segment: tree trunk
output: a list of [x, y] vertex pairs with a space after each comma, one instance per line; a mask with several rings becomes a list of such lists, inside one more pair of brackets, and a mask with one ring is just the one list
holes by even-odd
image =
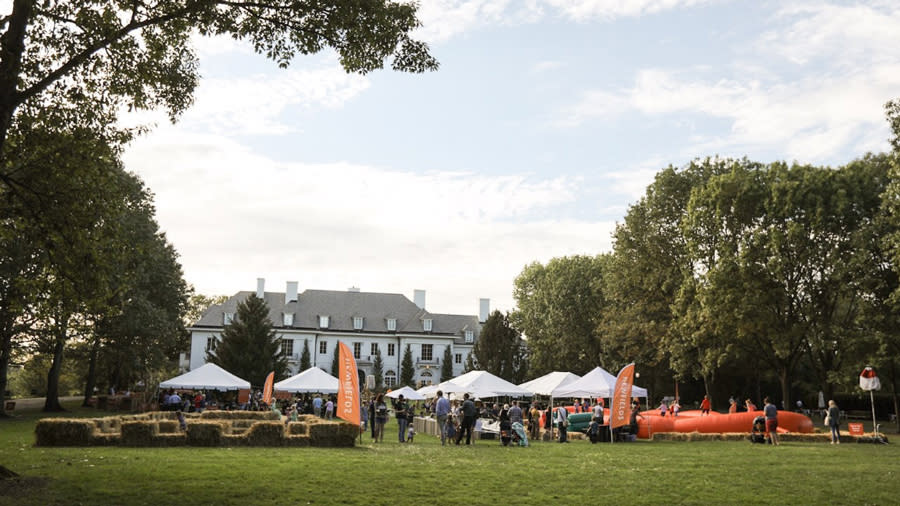
[[[789, 372], [787, 366], [783, 366], [779, 372], [779, 377], [782, 389], [782, 409], [789, 409], [790, 403], [790, 386], [791, 388]], [[778, 405], [775, 399], [770, 399], [777, 407]]]
[[54, 345], [52, 365], [48, 373], [47, 392], [43, 411], [48, 412], [57, 412], [64, 411], [59, 400], [59, 382], [61, 373], [63, 357], [63, 353], [66, 341], [68, 315], [64, 318], [59, 320], [59, 325]]
[[4, 331], [2, 336], [0, 336], [0, 418], [9, 416], [8, 415], [5, 410], [5, 396], [8, 383], [8, 368], [11, 357], [12, 341], [12, 334]]
[[100, 340], [99, 336], [94, 336], [91, 348], [89, 362], [89, 367], [84, 392], [84, 399], [82, 405], [84, 407], [91, 407], [90, 400], [92, 398], [94, 389], [96, 385], [96, 367], [100, 345]]
[[11, 13], [6, 20], [6, 31], [0, 37], [0, 152], [2, 152], [8, 132], [12, 123], [12, 119], [15, 111], [19, 105], [18, 86], [22, 63], [22, 58], [25, 48], [26, 29], [33, 10], [33, 0], [14, 0]]

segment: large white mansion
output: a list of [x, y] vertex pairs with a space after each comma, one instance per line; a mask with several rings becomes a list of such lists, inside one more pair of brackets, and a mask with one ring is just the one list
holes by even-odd
[[[288, 357], [291, 374], [298, 373], [304, 342], [308, 343], [311, 364], [331, 373], [334, 349], [341, 340], [353, 350], [361, 377], [372, 374], [376, 349], [381, 351], [385, 386], [390, 387], [397, 383], [405, 350], [408, 344], [411, 349], [417, 384], [430, 384], [449, 379], [440, 377], [445, 348], [449, 348], [453, 366], [453, 377], [462, 374], [466, 360], [480, 334], [481, 324], [489, 317], [489, 299], [479, 299], [479, 315], [457, 315], [432, 313], [425, 309], [425, 290], [414, 290], [414, 302], [401, 294], [359, 292], [358, 288], [346, 291], [306, 290], [298, 294], [298, 282], [288, 281], [285, 292], [265, 292], [265, 279], [259, 278], [255, 295], [265, 300], [270, 310], [269, 318], [282, 344], [283, 353]], [[219, 340], [224, 328], [235, 316], [237, 305], [254, 293], [242, 290], [220, 305], [212, 305], [191, 328], [190, 370], [206, 364], [207, 351]]]

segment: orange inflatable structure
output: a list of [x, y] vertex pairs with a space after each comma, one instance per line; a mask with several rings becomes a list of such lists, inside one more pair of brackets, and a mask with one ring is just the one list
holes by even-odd
[[[661, 417], [658, 411], [651, 410], [642, 412], [638, 420], [638, 438], [650, 438], [654, 433], [669, 432], [729, 433], [744, 432], [750, 433], [754, 418], [765, 415], [762, 410], [729, 414], [723, 414], [712, 412], [708, 415], [701, 415], [701, 411], [681, 411], [677, 417], [667, 415]], [[778, 432], [813, 433], [814, 425], [811, 419], [803, 414], [786, 411], [778, 411]]]

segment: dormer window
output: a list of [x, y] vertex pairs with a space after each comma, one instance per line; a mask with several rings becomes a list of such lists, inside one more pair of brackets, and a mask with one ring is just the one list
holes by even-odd
[[234, 313], [229, 313], [227, 312], [223, 314], [223, 324], [226, 325], [230, 325], [233, 321], [234, 317]]
[[294, 313], [284, 313], [283, 316], [283, 326], [288, 327], [294, 326], [293, 325], [294, 317]]
[[386, 322], [388, 332], [389, 331], [396, 331], [396, 326], [397, 320], [394, 318], [388, 318]]
[[468, 343], [472, 343], [474, 340], [474, 332], [470, 330], [466, 330], [468, 331], [465, 331], [465, 342]]
[[319, 327], [322, 328], [327, 328], [329, 327], [329, 323], [330, 317], [328, 316], [319, 316]]
[[354, 318], [353, 316], [353, 329], [356, 330], [362, 330], [363, 328], [363, 317], [359, 316], [355, 316]]
[[433, 327], [433, 320], [431, 319], [424, 319], [423, 322], [423, 330], [426, 332], [431, 332]]

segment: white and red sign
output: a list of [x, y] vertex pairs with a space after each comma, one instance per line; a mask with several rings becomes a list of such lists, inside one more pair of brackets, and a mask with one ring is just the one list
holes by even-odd
[[859, 380], [860, 388], [866, 391], [879, 390], [881, 389], [880, 381], [876, 374], [875, 370], [871, 367], [866, 367], [860, 375]]

